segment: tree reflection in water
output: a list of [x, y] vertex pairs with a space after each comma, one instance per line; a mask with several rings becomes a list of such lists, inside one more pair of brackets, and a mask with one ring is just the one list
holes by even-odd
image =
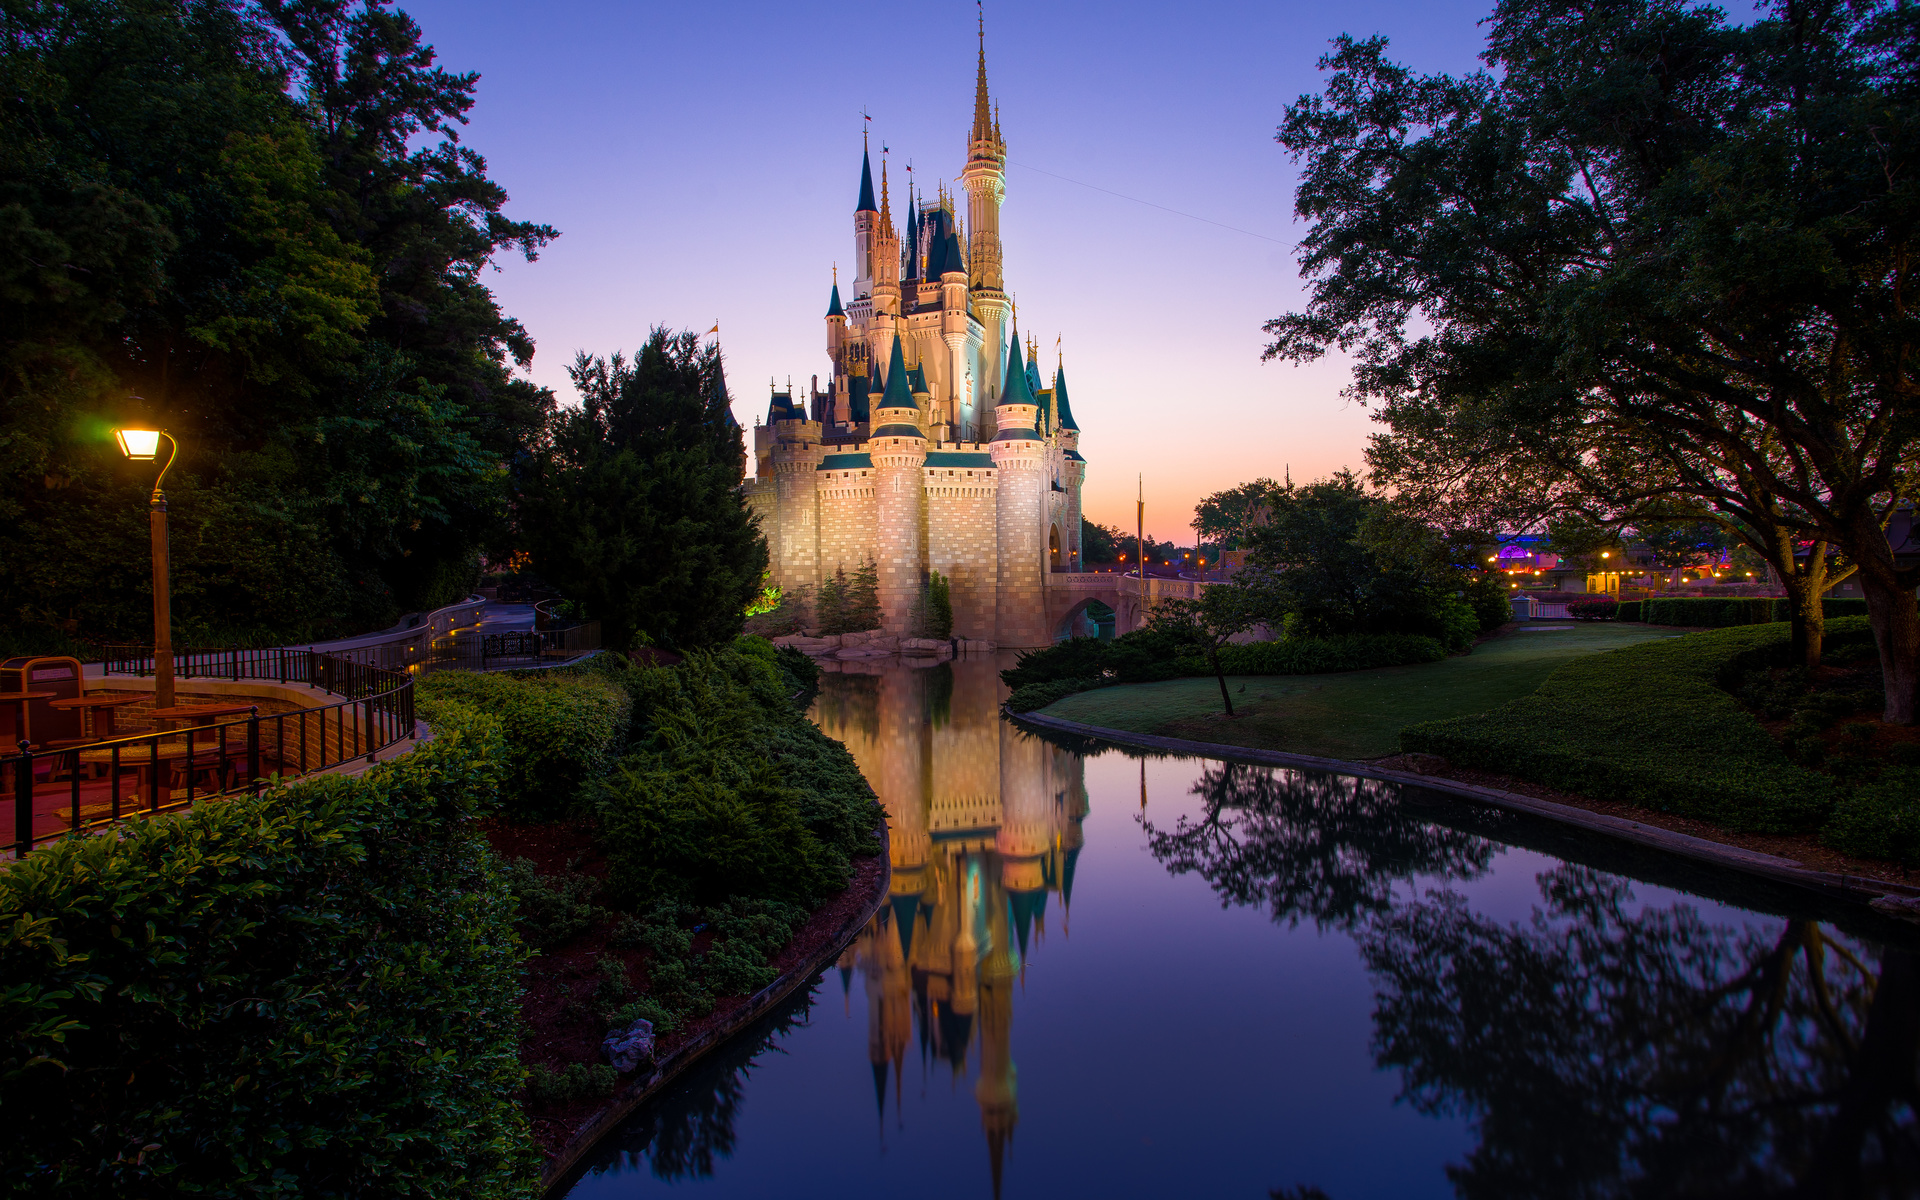
[[1392, 910], [1395, 886], [1416, 875], [1467, 880], [1484, 873], [1497, 847], [1484, 837], [1439, 826], [1404, 812], [1395, 787], [1372, 780], [1313, 772], [1276, 771], [1232, 762], [1207, 766], [1192, 790], [1203, 802], [1205, 816], [1197, 821], [1182, 816], [1172, 831], [1163, 831], [1143, 818], [1150, 853], [1174, 874], [1197, 872], [1210, 883], [1226, 905], [1270, 907], [1275, 919], [1295, 924], [1305, 916], [1323, 927], [1343, 928]]
[[1628, 879], [1569, 863], [1537, 876], [1542, 901], [1524, 923], [1476, 915], [1451, 883], [1471, 879], [1489, 867], [1496, 844], [1402, 809], [1392, 787], [1343, 777], [1225, 765], [1207, 769], [1196, 789], [1205, 813], [1166, 832], [1145, 821], [1149, 848], [1171, 871], [1201, 873], [1227, 904], [1259, 905], [1291, 924], [1306, 917], [1353, 933], [1376, 981], [1375, 1061], [1401, 1070], [1404, 1098], [1422, 1113], [1460, 1115], [1473, 1121], [1479, 1144], [1448, 1176], [1465, 1197], [1911, 1196], [1920, 1188], [1920, 977], [1912, 952], [1862, 942], [1816, 922], [1788, 919], [1774, 932], [1707, 922], [1690, 903], [1636, 907]]

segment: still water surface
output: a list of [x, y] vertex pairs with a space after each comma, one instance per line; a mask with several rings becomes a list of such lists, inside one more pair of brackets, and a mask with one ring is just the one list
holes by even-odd
[[813, 717], [850, 748], [889, 811], [893, 878], [889, 902], [837, 965], [777, 1013], [710, 1056], [607, 1140], [564, 1194], [579, 1200], [613, 1197], [1250, 1197], [1897, 1196], [1920, 1192], [1916, 1075], [1920, 996], [1913, 937], [1858, 911], [1428, 794], [1352, 778], [1049, 744], [999, 720], [998, 662], [974, 659], [939, 666], [859, 665], [825, 678]]

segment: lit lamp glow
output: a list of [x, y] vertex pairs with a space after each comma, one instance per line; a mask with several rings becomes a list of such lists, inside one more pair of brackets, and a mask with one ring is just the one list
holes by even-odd
[[156, 430], [118, 429], [113, 432], [121, 450], [128, 459], [135, 461], [151, 461], [156, 458], [161, 431]]
[[156, 478], [149, 503], [153, 583], [155, 708], [169, 708], [175, 704], [173, 658], [171, 646], [167, 509], [162, 483], [177, 453], [177, 441], [163, 430], [115, 429], [115, 438], [123, 454], [132, 461], [148, 462], [157, 460], [159, 440], [164, 437], [170, 445], [169, 457]]

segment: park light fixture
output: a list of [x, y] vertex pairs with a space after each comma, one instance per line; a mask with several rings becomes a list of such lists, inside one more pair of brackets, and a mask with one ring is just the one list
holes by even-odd
[[1610, 551], [1602, 551], [1600, 556], [1604, 559], [1610, 557]]
[[135, 461], [153, 461], [157, 456], [158, 443], [163, 432], [156, 430], [132, 429], [116, 429], [114, 433], [121, 450], [128, 459]]
[[155, 708], [169, 708], [175, 704], [173, 654], [171, 645], [167, 508], [162, 483], [177, 454], [178, 442], [164, 430], [126, 428], [113, 431], [123, 454], [132, 461], [148, 462], [157, 460], [159, 440], [164, 437], [170, 446], [169, 456], [155, 480], [149, 504], [153, 589]]

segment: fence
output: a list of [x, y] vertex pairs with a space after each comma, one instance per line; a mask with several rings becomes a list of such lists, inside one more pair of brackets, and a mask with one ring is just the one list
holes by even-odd
[[[324, 651], [291, 648], [235, 649], [191, 649], [174, 651], [174, 672], [177, 679], [274, 680], [284, 683], [309, 683], [339, 695], [359, 695], [373, 685], [362, 680], [357, 671], [424, 673], [442, 669], [489, 670], [567, 661], [600, 648], [600, 623], [588, 622], [568, 628], [495, 634], [458, 633], [423, 644], [411, 640]], [[101, 646], [98, 657], [106, 672], [150, 676], [155, 668], [150, 646]]]
[[[256, 707], [244, 718], [37, 751], [22, 740], [17, 755], [0, 762], [0, 803], [12, 807], [12, 840], [0, 846], [23, 858], [37, 842], [111, 824], [128, 816], [188, 808], [197, 800], [260, 791], [266, 781], [334, 767], [363, 757], [371, 763], [377, 753], [416, 734], [412, 675], [305, 649], [191, 651], [192, 677], [308, 684], [343, 699], [311, 708], [262, 716]], [[152, 671], [151, 650], [112, 659], [108, 669], [143, 675]]]
[[1542, 601], [1530, 596], [1514, 596], [1511, 600], [1514, 620], [1572, 619], [1567, 602], [1554, 602]]

